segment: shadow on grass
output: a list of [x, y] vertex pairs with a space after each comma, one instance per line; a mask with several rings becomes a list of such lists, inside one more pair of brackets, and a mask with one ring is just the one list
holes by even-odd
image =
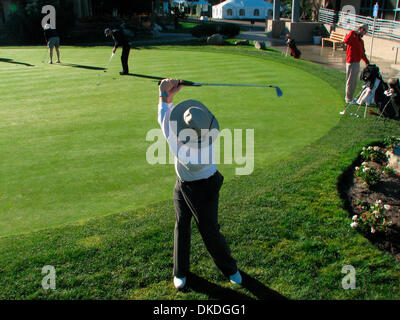
[[15, 61], [13, 59], [1, 58], [0, 57], [0, 62], [10, 63], [14, 64], [27, 66], [30, 67], [34, 67], [34, 65], [27, 63]]
[[76, 68], [91, 70], [106, 70], [105, 68], [101, 67], [90, 66], [75, 64], [65, 63], [60, 64], [63, 66], [64, 66]]
[[[146, 75], [130, 73], [129, 72], [128, 76], [132, 76], [136, 77], [149, 79], [154, 80], [161, 80], [169, 78], [167, 77], [160, 77], [156, 76]], [[180, 79], [180, 80], [184, 81], [189, 82], [188, 80]]]
[[155, 80], [162, 80], [166, 78], [167, 77], [162, 77], [147, 75], [137, 74], [133, 73], [129, 73], [128, 76], [131, 76], [143, 78]]
[[260, 282], [256, 279], [247, 274], [241, 270], [240, 271], [240, 272], [242, 276], [242, 286], [252, 293], [254, 295], [259, 299], [264, 300], [288, 300], [288, 299], [277, 292], [267, 287]]
[[[254, 300], [254, 298], [242, 293], [236, 291], [231, 289], [222, 287], [208, 281], [192, 273], [190, 273], [188, 277], [188, 286], [187, 290], [190, 289], [194, 291], [206, 294], [209, 298], [214, 299], [224, 300], [228, 299], [237, 300]], [[263, 285], [263, 284], [242, 271], [240, 271], [243, 279], [242, 286], [249, 291], [259, 299], [264, 300], [287, 300], [285, 297]]]

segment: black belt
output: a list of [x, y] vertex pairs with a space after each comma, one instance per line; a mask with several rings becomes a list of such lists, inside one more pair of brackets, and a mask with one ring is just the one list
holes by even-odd
[[219, 172], [217, 169], [216, 172], [209, 177], [207, 178], [196, 180], [189, 181], [185, 181], [178, 177], [178, 179], [181, 183], [192, 184], [205, 182], [209, 180], [210, 180], [216, 176]]

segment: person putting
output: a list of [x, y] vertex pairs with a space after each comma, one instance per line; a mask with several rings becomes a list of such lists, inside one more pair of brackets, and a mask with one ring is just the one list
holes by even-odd
[[358, 104], [353, 97], [357, 84], [359, 78], [360, 64], [360, 60], [364, 61], [366, 65], [369, 65], [370, 63], [366, 56], [365, 52], [364, 43], [362, 39], [364, 35], [368, 32], [368, 24], [364, 24], [359, 26], [357, 30], [349, 32], [344, 39], [344, 43], [347, 45], [346, 58], [346, 86], [345, 99], [346, 103], [351, 104]]
[[165, 79], [160, 82], [159, 89], [158, 120], [164, 135], [175, 158], [175, 169], [177, 177], [173, 195], [176, 219], [174, 234], [173, 284], [179, 290], [185, 288], [190, 262], [191, 220], [193, 216], [207, 249], [217, 266], [225, 276], [229, 277], [231, 283], [242, 284], [242, 278], [235, 261], [232, 257], [229, 247], [224, 237], [221, 233], [218, 221], [218, 212], [219, 192], [222, 186], [224, 178], [216, 168], [213, 143], [219, 133], [219, 124], [217, 120], [207, 107], [197, 100], [186, 100], [174, 106], [173, 101], [174, 95], [181, 90], [180, 80], [172, 79]]
[[130, 46], [122, 30], [116, 29], [110, 30], [112, 29], [109, 28], [105, 29], [105, 36], [108, 37], [112, 37], [115, 43], [111, 54], [115, 54], [118, 47], [122, 46], [122, 50], [121, 61], [123, 69], [123, 71], [119, 73], [121, 74], [119, 75], [128, 75], [129, 73], [128, 61], [130, 50]]
[[44, 35], [47, 45], [49, 49], [49, 53], [50, 57], [49, 64], [53, 64], [53, 51], [55, 47], [57, 55], [57, 59], [56, 63], [61, 63], [60, 60], [60, 48], [59, 50], [60, 44], [60, 39], [56, 29], [52, 29], [50, 24], [45, 24], [43, 28], [44, 28]]

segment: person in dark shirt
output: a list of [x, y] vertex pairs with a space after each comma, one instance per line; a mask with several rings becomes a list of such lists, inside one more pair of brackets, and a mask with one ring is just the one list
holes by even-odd
[[108, 28], [105, 30], [105, 34], [106, 38], [111, 36], [115, 42], [112, 52], [114, 55], [118, 47], [122, 46], [122, 50], [121, 61], [123, 69], [123, 71], [119, 73], [121, 74], [119, 75], [125, 75], [129, 74], [128, 59], [130, 51], [130, 46], [122, 30], [116, 29], [112, 30]]
[[60, 63], [60, 49], [59, 51], [60, 43], [60, 39], [56, 29], [52, 29], [50, 25], [49, 24], [45, 24], [43, 28], [44, 28], [44, 36], [48, 47], [50, 52], [50, 59], [49, 64], [53, 64], [53, 50], [55, 47], [57, 55], [57, 59], [56, 63]]

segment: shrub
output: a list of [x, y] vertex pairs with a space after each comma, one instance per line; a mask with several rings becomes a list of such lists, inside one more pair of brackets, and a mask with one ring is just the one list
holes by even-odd
[[379, 200], [372, 204], [369, 208], [367, 204], [360, 204], [359, 207], [362, 210], [366, 210], [362, 214], [358, 215], [354, 215], [352, 218], [353, 222], [349, 225], [353, 228], [358, 228], [367, 233], [383, 232], [387, 232], [387, 227], [391, 225], [391, 222], [386, 220], [386, 219], [384, 214], [385, 210], [391, 209], [389, 205], [383, 205], [382, 201]]
[[192, 35], [199, 38], [202, 37], [207, 37], [217, 33], [221, 34], [226, 37], [231, 38], [235, 36], [240, 33], [240, 28], [238, 25], [229, 23], [220, 24], [218, 23], [203, 23], [193, 28], [192, 33]]
[[73, 9], [73, 5], [72, 2], [52, 0], [39, 0], [37, 1], [28, 3], [25, 7], [20, 8], [16, 11], [10, 14], [6, 27], [6, 33], [10, 38], [19, 42], [40, 43], [44, 43], [44, 36], [41, 22], [45, 14], [41, 14], [42, 7], [46, 5], [53, 5], [56, 10], [56, 26], [61, 38], [68, 37], [75, 23], [76, 19]]
[[187, 12], [184, 10], [182, 10], [178, 7], [173, 7], [171, 10], [170, 17], [169, 17], [174, 23], [175, 28], [178, 29], [181, 27], [179, 23], [179, 21], [184, 20], [187, 18]]
[[384, 143], [385, 145], [388, 149], [393, 150], [396, 145], [400, 145], [400, 138], [392, 136], [391, 136], [384, 138]]
[[382, 148], [375, 146], [376, 147], [369, 146], [368, 148], [364, 147], [361, 153], [361, 157], [362, 157], [364, 161], [373, 161], [380, 164], [385, 164], [388, 160], [388, 159]]
[[356, 177], [360, 177], [369, 187], [375, 185], [380, 182], [382, 175], [382, 171], [376, 168], [369, 166], [367, 162], [363, 162], [361, 166], [355, 168], [356, 170], [355, 175]]

